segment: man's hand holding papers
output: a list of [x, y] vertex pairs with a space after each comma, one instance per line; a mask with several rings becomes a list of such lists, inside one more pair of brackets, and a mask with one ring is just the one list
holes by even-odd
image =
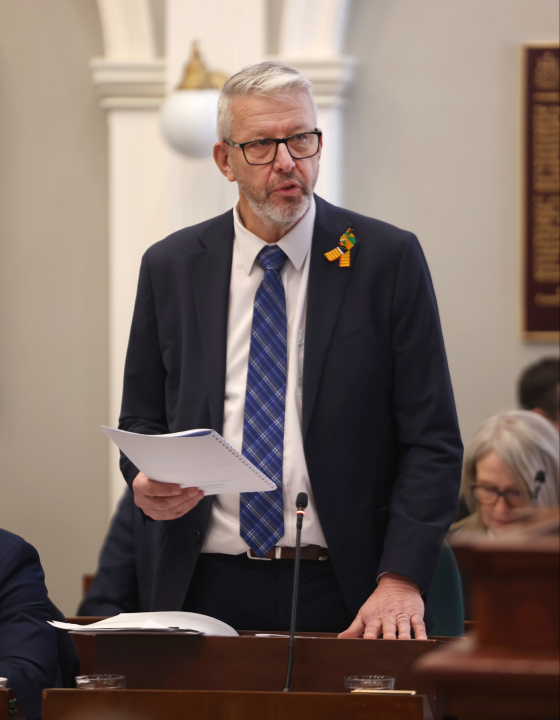
[[140, 471], [132, 483], [135, 504], [149, 517], [155, 520], [171, 520], [179, 518], [194, 508], [204, 496], [204, 492], [196, 488], [183, 488], [179, 485], [172, 483], [165, 483], [153, 481]]
[[147, 516], [155, 520], [174, 520], [188, 513], [206, 496], [220, 493], [263, 492], [274, 490], [275, 484], [217, 433], [210, 429], [198, 429], [161, 435], [145, 435], [102, 426], [103, 431], [136, 466], [139, 471], [132, 483], [135, 503]]

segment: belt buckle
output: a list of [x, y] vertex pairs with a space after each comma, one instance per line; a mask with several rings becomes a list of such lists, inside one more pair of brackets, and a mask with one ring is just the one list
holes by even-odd
[[[272, 558], [264, 557], [260, 557], [256, 554], [252, 555], [251, 552], [253, 551], [249, 548], [246, 552], [247, 556], [250, 560], [263, 561], [271, 561], [274, 559]], [[276, 551], [281, 549], [279, 548], [275, 548]], [[278, 558], [278, 553], [277, 556]]]

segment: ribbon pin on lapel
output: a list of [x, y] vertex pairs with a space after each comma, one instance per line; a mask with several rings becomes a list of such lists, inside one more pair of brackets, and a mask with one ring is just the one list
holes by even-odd
[[339, 267], [350, 267], [350, 257], [352, 248], [355, 246], [356, 240], [353, 232], [353, 228], [348, 228], [340, 238], [339, 246], [338, 246], [324, 255], [331, 263], [337, 259], [339, 260]]

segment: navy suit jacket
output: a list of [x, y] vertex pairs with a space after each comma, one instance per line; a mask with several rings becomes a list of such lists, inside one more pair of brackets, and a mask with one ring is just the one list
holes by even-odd
[[41, 717], [42, 688], [62, 686], [56, 630], [46, 623], [54, 617], [48, 600], [43, 573], [37, 551], [20, 537], [0, 529], [0, 676], [8, 678], [8, 687], [13, 688], [26, 719], [35, 720]]
[[[382, 222], [333, 206], [316, 196], [317, 210], [311, 250], [304, 354], [302, 434], [310, 481], [334, 568], [350, 610], [355, 612], [375, 589], [377, 575], [388, 570], [412, 577], [426, 594], [438, 559], [440, 539], [455, 517], [461, 467], [462, 449], [435, 296], [426, 263], [416, 236]], [[158, 434], [205, 426], [222, 431], [226, 366], [228, 299], [233, 241], [233, 216], [231, 210], [219, 217], [179, 231], [151, 247], [143, 258], [126, 362], [120, 427], [127, 430]], [[165, 523], [153, 595], [153, 609], [181, 609], [193, 573], [210, 514], [212, 498], [208, 497], [182, 518]], [[348, 269], [326, 260], [324, 253], [336, 247], [347, 228], [352, 226], [357, 242]], [[125, 456], [120, 465], [129, 485], [138, 470]]]

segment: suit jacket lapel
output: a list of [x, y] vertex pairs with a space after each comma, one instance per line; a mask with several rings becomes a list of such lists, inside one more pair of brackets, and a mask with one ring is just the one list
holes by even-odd
[[352, 265], [348, 268], [341, 268], [337, 261], [329, 262], [323, 254], [338, 246], [340, 237], [352, 223], [343, 210], [334, 206], [315, 196], [317, 211], [311, 249], [304, 354], [302, 428], [303, 438], [305, 439], [312, 416], [326, 357], [334, 332], [345, 293], [357, 255], [358, 242], [352, 251]]
[[212, 429], [222, 432], [226, 368], [228, 307], [233, 243], [233, 212], [229, 211], [204, 228], [200, 237], [201, 248], [190, 255], [189, 270], [194, 293], [195, 307], [203, 350], [204, 364], [203, 372], [205, 377]]
[[[229, 211], [205, 227], [200, 236], [200, 249], [193, 252], [189, 259], [190, 276], [194, 292], [195, 308], [203, 348], [204, 370], [212, 428], [222, 432], [226, 369], [228, 308], [233, 242], [233, 212]], [[306, 325], [303, 382], [303, 437], [305, 438], [312, 415], [327, 352], [330, 345], [346, 289], [359, 248], [358, 241], [352, 252], [352, 264], [350, 268], [340, 268], [337, 262], [328, 262], [324, 254], [337, 246], [341, 235], [352, 223], [344, 211], [315, 196], [317, 210], [311, 250]]]

